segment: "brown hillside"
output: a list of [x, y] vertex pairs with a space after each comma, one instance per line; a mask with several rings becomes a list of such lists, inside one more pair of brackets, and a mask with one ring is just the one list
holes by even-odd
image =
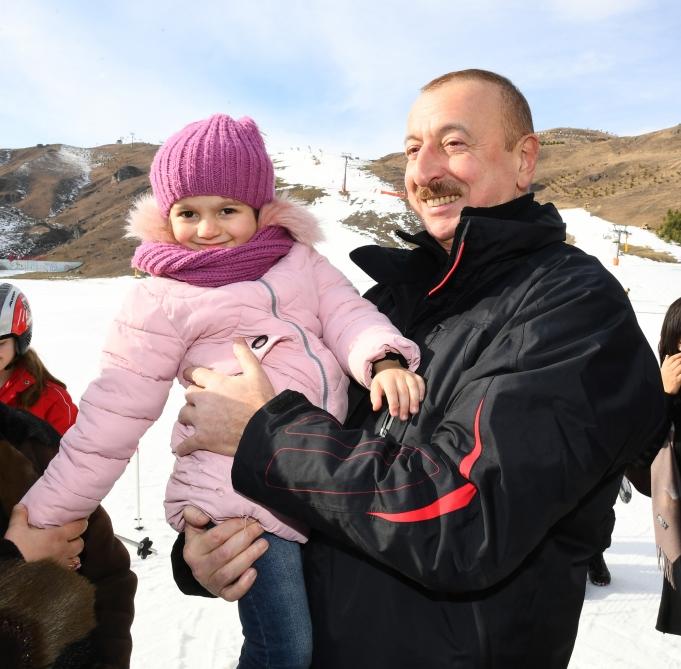
[[[123, 237], [126, 213], [135, 197], [149, 188], [147, 173], [157, 146], [140, 143], [133, 146], [126, 144], [105, 145], [91, 150], [93, 164], [88, 183], [79, 190], [74, 200], [48, 219], [51, 225], [61, 226], [70, 233], [70, 240], [42, 254], [45, 259], [80, 260], [84, 265], [69, 275], [108, 277], [130, 273], [129, 263], [136, 243]], [[9, 161], [0, 166], [0, 200], [17, 208], [33, 218], [47, 218], [58, 202], [58, 193], [79, 171], [58, 159], [59, 145], [12, 151]]]
[[534, 188], [540, 200], [553, 202], [560, 207], [582, 206], [596, 215], [620, 224], [659, 228], [667, 209], [681, 208], [681, 124], [671, 128], [635, 137], [612, 137], [595, 141], [578, 143], [569, 140], [562, 144], [543, 144]]
[[[45, 256], [68, 260], [84, 260], [81, 270], [84, 276], [116, 276], [130, 272], [130, 260], [137, 242], [123, 237], [126, 215], [134, 199], [149, 188], [148, 173], [151, 160], [158, 147], [150, 144], [120, 145], [115, 144], [97, 148], [97, 159], [100, 165], [92, 170], [89, 184], [81, 191], [80, 196], [70, 207], [56, 217], [55, 221], [67, 227], [76, 226], [81, 230], [80, 237], [52, 251]], [[116, 176], [120, 170], [125, 173], [139, 171], [138, 175], [119, 180]]]
[[[620, 224], [658, 228], [667, 210], [681, 208], [681, 125], [636, 137], [618, 137], [598, 131], [560, 128], [539, 133], [542, 145], [534, 189], [540, 202], [550, 201], [562, 208], [583, 207], [596, 215]], [[403, 176], [406, 159], [402, 154], [391, 154], [369, 164], [368, 169], [396, 189], [403, 190]]]

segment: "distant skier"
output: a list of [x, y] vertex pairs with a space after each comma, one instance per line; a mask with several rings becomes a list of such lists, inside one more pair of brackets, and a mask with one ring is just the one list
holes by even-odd
[[[154, 196], [143, 197], [129, 214], [130, 234], [144, 240], [133, 257], [133, 265], [155, 277], [135, 284], [113, 326], [105, 347], [101, 374], [85, 392], [77, 424], [63, 439], [60, 452], [41, 479], [24, 498], [31, 524], [44, 527], [87, 516], [118, 479], [147, 428], [160, 416], [175, 378], [183, 382], [184, 370], [200, 365], [236, 375], [241, 369], [231, 349], [234, 340], [245, 338], [279, 390], [295, 389], [342, 421], [347, 413], [348, 374], [370, 389], [375, 409], [380, 408], [384, 394], [392, 414], [405, 418], [416, 413], [425, 390], [423, 380], [412, 372], [419, 365], [419, 347], [405, 338], [373, 304], [361, 298], [348, 280], [311, 246], [320, 236], [318, 224], [304, 208], [274, 196], [274, 169], [256, 125], [249, 117], [238, 120], [219, 114], [189, 125], [166, 141], [154, 157], [150, 177]], [[230, 518], [256, 518], [267, 531], [269, 549], [257, 563], [259, 575], [254, 589], [238, 603], [245, 638], [240, 665], [272, 667], [309, 667], [311, 655], [311, 630], [298, 543], [306, 542], [306, 529], [234, 492], [229, 484], [232, 458], [205, 452], [177, 459], [166, 493], [166, 519], [179, 531], [184, 528], [183, 512], [187, 506], [197, 507], [215, 522]], [[177, 422], [171, 440], [173, 448], [193, 433]]]

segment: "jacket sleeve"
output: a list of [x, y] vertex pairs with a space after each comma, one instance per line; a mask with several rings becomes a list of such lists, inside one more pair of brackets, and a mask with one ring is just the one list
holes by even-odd
[[88, 528], [83, 537], [85, 544], [81, 557], [82, 565], [80, 574], [88, 579], [95, 587], [95, 606], [96, 626], [90, 636], [96, 657], [103, 667], [121, 669], [128, 669], [132, 650], [131, 626], [134, 618], [134, 598], [137, 586], [137, 577], [130, 569], [130, 560], [128, 551], [114, 535], [110, 518], [100, 505], [89, 518]]
[[648, 448], [644, 449], [632, 463], [627, 466], [625, 474], [630, 481], [641, 494], [651, 497], [651, 466], [661, 448], [664, 444], [668, 436], [673, 423], [672, 419], [675, 396], [665, 392], [666, 415], [666, 419], [662, 425], [657, 439], [652, 442]]
[[414, 342], [402, 336], [398, 329], [369, 301], [361, 297], [350, 281], [323, 256], [312, 250], [313, 269], [319, 298], [318, 314], [322, 325], [323, 339], [343, 368], [344, 372], [366, 387], [370, 387], [372, 375], [372, 363], [383, 358], [390, 352], [402, 355], [411, 371], [416, 371], [420, 362], [420, 350]]
[[89, 385], [81, 399], [80, 410], [75, 424], [62, 439], [59, 452], [40, 479], [23, 498], [22, 502], [28, 507], [30, 524], [37, 526], [62, 525], [72, 520], [89, 516], [121, 475], [144, 433], [161, 414], [186, 347], [164, 312], [162, 302], [143, 285], [138, 285], [128, 297], [110, 329], [102, 357], [102, 367], [99, 377]]
[[[438, 591], [461, 593], [491, 587], [504, 579], [592, 495], [601, 495], [603, 483], [620, 476], [624, 468], [657, 434], [664, 412], [659, 370], [622, 291], [597, 272], [583, 272], [568, 280], [560, 271], [533, 286], [515, 313], [463, 373], [447, 396], [429, 379], [426, 399], [401, 443], [370, 428], [345, 430], [333, 418], [290, 390], [278, 395], [253, 417], [242, 436], [231, 476], [235, 489], [340, 540], [422, 584]], [[617, 489], [608, 484], [613, 497], [598, 505], [600, 511], [613, 504]]]

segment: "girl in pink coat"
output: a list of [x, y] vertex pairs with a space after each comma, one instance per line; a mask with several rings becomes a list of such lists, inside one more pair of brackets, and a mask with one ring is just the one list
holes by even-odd
[[[241, 372], [231, 350], [235, 338], [245, 338], [263, 365], [276, 391], [293, 388], [343, 422], [346, 413], [348, 374], [370, 389], [376, 409], [385, 395], [392, 414], [417, 411], [424, 392], [423, 380], [412, 372], [419, 364], [418, 346], [403, 337], [312, 245], [321, 238], [316, 220], [302, 207], [274, 196], [274, 169], [256, 125], [249, 117], [238, 120], [221, 114], [190, 124], [165, 142], [155, 156], [150, 173], [153, 194], [140, 199], [129, 214], [129, 234], [142, 240], [131, 263], [153, 277], [134, 285], [112, 327], [104, 350], [101, 373], [83, 395], [77, 422], [62, 439], [60, 452], [24, 499], [32, 526], [62, 525], [90, 514], [119, 478], [147, 428], [160, 416], [175, 378], [185, 385], [183, 369], [198, 366], [236, 374]], [[201, 451], [177, 459], [165, 495], [167, 521], [180, 532], [183, 528], [183, 508], [192, 504], [216, 522], [232, 517], [254, 517], [265, 527], [270, 548], [257, 562], [258, 580], [238, 605], [245, 638], [239, 667], [308, 667], [311, 654], [311, 630], [302, 574], [299, 544], [306, 541], [304, 528], [240, 495], [230, 487], [232, 458]], [[176, 422], [171, 439], [171, 449], [191, 435], [188, 428]], [[399, 406], [400, 389], [409, 396], [408, 407]]]

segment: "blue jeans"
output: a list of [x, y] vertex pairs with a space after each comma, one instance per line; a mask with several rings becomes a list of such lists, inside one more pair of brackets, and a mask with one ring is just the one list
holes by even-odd
[[251, 589], [238, 603], [239, 615], [242, 625], [244, 640], [237, 669], [307, 669], [311, 663], [312, 651], [312, 629], [303, 575], [301, 551], [299, 543], [285, 540], [273, 534], [264, 533], [270, 547], [254, 564], [257, 571], [257, 577]]

